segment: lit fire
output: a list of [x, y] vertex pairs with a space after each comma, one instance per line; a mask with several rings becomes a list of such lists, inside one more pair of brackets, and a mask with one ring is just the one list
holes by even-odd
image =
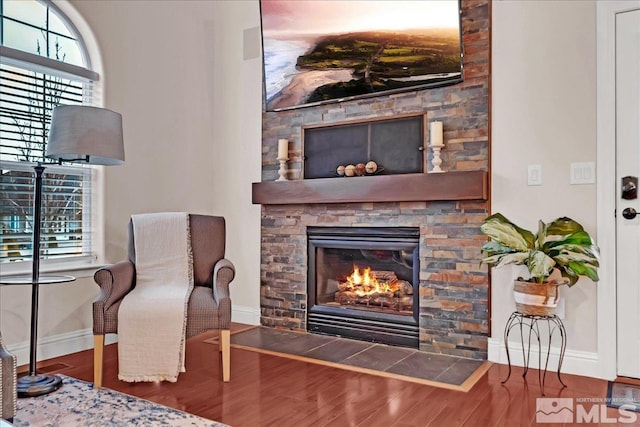
[[375, 276], [371, 274], [371, 267], [364, 268], [364, 274], [360, 274], [359, 267], [354, 266], [354, 271], [347, 279], [349, 286], [347, 287], [361, 297], [368, 296], [377, 293], [386, 293], [398, 291], [398, 285], [390, 285], [386, 283], [379, 283]]

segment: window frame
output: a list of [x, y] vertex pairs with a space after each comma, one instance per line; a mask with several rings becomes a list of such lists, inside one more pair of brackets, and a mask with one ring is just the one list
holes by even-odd
[[[91, 68], [92, 59], [98, 59], [93, 63], [102, 64], [95, 40], [87, 24], [69, 3], [63, 0], [56, 4], [48, 0], [36, 0], [59, 18], [75, 38], [84, 61], [86, 68], [42, 56], [0, 45], [0, 63], [27, 69], [40, 73], [81, 81], [92, 81], [93, 87], [90, 103], [83, 102], [84, 105], [102, 106], [101, 92], [102, 84], [100, 73]], [[83, 224], [87, 222], [91, 225], [88, 238], [83, 238], [83, 246], [86, 242], [90, 247], [87, 253], [56, 259], [41, 259], [40, 264], [42, 272], [68, 271], [80, 277], [88, 275], [87, 269], [93, 270], [104, 261], [104, 220], [103, 216], [104, 188], [104, 172], [101, 166], [76, 165], [70, 166], [53, 163], [44, 163], [46, 176], [47, 169], [54, 174], [72, 170], [74, 175], [82, 175], [85, 183], [90, 184], [90, 191], [83, 192]], [[27, 273], [31, 270], [31, 259], [27, 260], [1, 263], [0, 276]], [[2, 161], [2, 164], [11, 163], [11, 169], [33, 171], [34, 164], [24, 161]], [[85, 43], [86, 39], [91, 40], [89, 44]], [[79, 31], [78, 27], [82, 27], [84, 31]], [[73, 23], [78, 22], [78, 26]]]

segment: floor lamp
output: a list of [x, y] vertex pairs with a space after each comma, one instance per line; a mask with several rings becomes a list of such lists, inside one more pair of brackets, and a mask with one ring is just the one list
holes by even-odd
[[[98, 165], [115, 165], [124, 163], [124, 152], [121, 114], [103, 108], [65, 105], [53, 108], [45, 156], [62, 162], [79, 162]], [[39, 285], [44, 284], [57, 283], [74, 280], [71, 276], [51, 276], [41, 277], [39, 272], [40, 256], [40, 244], [42, 201], [42, 175], [46, 167], [39, 163], [34, 169], [35, 180], [32, 249], [32, 273], [30, 281], [32, 288], [32, 305], [30, 339], [30, 351], [29, 374], [19, 378], [17, 383], [18, 395], [22, 397], [32, 397], [49, 393], [59, 388], [62, 382], [59, 376], [36, 373], [36, 361]]]

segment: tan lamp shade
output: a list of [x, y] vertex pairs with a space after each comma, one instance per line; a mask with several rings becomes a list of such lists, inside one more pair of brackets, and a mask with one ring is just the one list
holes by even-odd
[[99, 165], [117, 165], [124, 163], [124, 152], [122, 122], [122, 118], [120, 114], [107, 109], [89, 106], [61, 105], [53, 109], [48, 141], [45, 156], [64, 162], [83, 162]]

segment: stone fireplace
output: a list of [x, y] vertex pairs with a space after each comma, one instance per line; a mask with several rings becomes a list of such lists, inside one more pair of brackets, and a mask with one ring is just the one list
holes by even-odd
[[[489, 302], [488, 269], [480, 264], [482, 244], [487, 240], [478, 228], [489, 212], [488, 177], [489, 164], [490, 4], [487, 0], [462, 0], [464, 82], [451, 86], [276, 112], [263, 112], [263, 161], [262, 182], [253, 184], [253, 202], [261, 205], [261, 279], [260, 290], [261, 322], [262, 326], [347, 335], [342, 323], [351, 324], [364, 318], [364, 339], [380, 340], [388, 331], [376, 331], [377, 317], [384, 316], [399, 320], [389, 326], [401, 340], [392, 344], [415, 346], [425, 351], [482, 359], [486, 359], [489, 324]], [[443, 174], [420, 173], [386, 174], [348, 178], [324, 176], [310, 180], [304, 175], [305, 129], [344, 123], [424, 114], [425, 124], [434, 120], [443, 121], [445, 148], [441, 151]], [[352, 299], [352, 294], [338, 295], [344, 305], [334, 299], [352, 271], [345, 271], [347, 260], [376, 260], [376, 256], [391, 263], [370, 265], [372, 271], [394, 272], [397, 280], [411, 283], [411, 295], [387, 291], [383, 300]], [[323, 247], [335, 231], [355, 231], [378, 229], [411, 231], [416, 242], [404, 248], [353, 246], [348, 237], [341, 245]], [[281, 137], [290, 140], [287, 182], [278, 182], [277, 142]], [[309, 291], [309, 273], [332, 285], [318, 294]], [[342, 259], [330, 270], [318, 271], [317, 256]], [[410, 277], [405, 269], [393, 270], [403, 262], [412, 265]], [[356, 313], [355, 318], [335, 319], [337, 315]], [[379, 310], [362, 309], [368, 304], [382, 306]], [[330, 232], [320, 242], [315, 237], [325, 231]], [[335, 323], [327, 327], [341, 330], [326, 330], [326, 318]], [[425, 156], [423, 165], [428, 165], [430, 158]], [[393, 277], [387, 273], [377, 273], [382, 277]]]
[[310, 300], [307, 291], [308, 258], [307, 227], [408, 227], [418, 229], [419, 286], [416, 293], [418, 318], [418, 347], [424, 350], [476, 358], [486, 358], [488, 322], [488, 279], [486, 269], [479, 265], [481, 247], [485, 240], [478, 227], [486, 215], [485, 201], [446, 201], [442, 202], [407, 202], [289, 205], [264, 205], [262, 210], [261, 267], [261, 324], [265, 326], [307, 331]]

